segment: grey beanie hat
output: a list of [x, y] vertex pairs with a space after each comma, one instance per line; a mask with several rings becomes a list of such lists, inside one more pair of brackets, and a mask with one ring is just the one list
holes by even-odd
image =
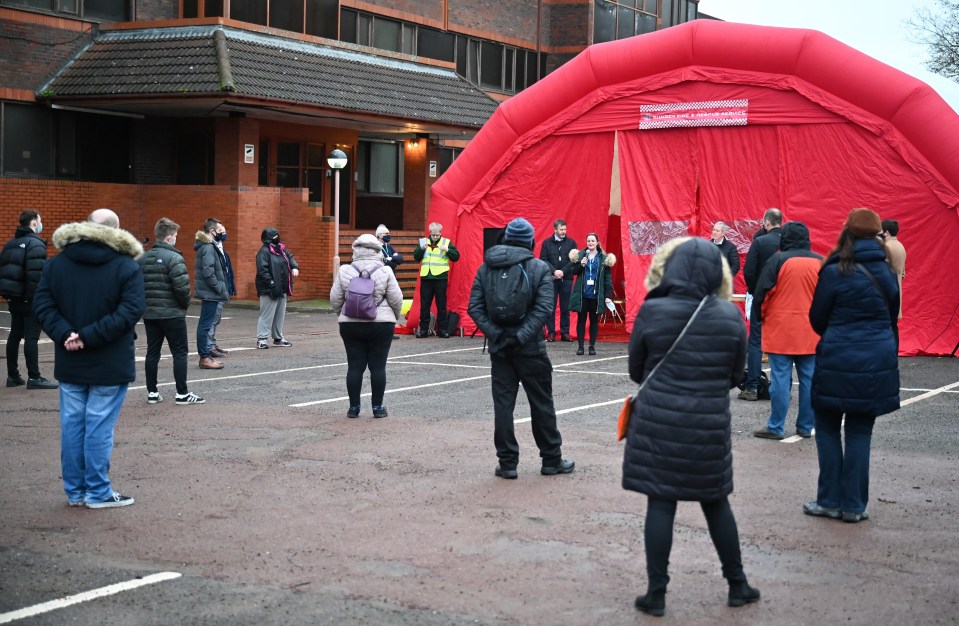
[[503, 241], [510, 241], [522, 243], [528, 245], [533, 245], [535, 234], [534, 229], [530, 223], [525, 218], [516, 218], [509, 222], [505, 230]]

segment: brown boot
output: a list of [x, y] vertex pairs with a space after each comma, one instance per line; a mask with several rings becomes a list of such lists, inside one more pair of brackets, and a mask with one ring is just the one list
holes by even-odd
[[199, 361], [199, 367], [202, 369], [223, 369], [224, 365], [210, 357], [201, 357]]

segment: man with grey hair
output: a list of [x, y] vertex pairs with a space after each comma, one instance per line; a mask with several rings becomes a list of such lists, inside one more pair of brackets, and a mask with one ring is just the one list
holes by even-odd
[[739, 253], [735, 244], [734, 244], [726, 238], [728, 227], [724, 222], [718, 221], [713, 226], [711, 234], [711, 239], [715, 245], [717, 245], [720, 251], [727, 260], [733, 279], [740, 269]]
[[61, 473], [69, 505], [98, 509], [132, 505], [134, 500], [115, 491], [109, 477], [115, 425], [126, 396], [129, 383], [135, 380], [135, 327], [145, 310], [143, 274], [136, 260], [143, 252], [142, 246], [132, 234], [119, 229], [119, 217], [110, 209], [98, 209], [84, 222], [64, 224], [52, 236], [53, 246], [62, 251], [45, 264], [35, 297], [34, 310], [43, 328], [55, 345], [55, 377], [60, 381]]
[[425, 338], [429, 336], [430, 313], [432, 304], [435, 297], [437, 312], [436, 332], [439, 337], [446, 338], [450, 336], [448, 326], [447, 299], [448, 274], [451, 263], [460, 259], [460, 254], [449, 239], [442, 236], [443, 225], [433, 221], [429, 226], [429, 237], [422, 238], [414, 251], [414, 260], [421, 263], [420, 278], [420, 314], [419, 327], [416, 333], [416, 338]]
[[397, 266], [402, 264], [404, 260], [402, 255], [391, 245], [391, 235], [389, 229], [384, 224], [380, 224], [375, 231], [375, 235], [381, 245], [381, 250], [384, 260], [385, 265], [391, 268], [395, 274]]
[[[776, 208], [768, 208], [763, 217], [763, 232], [757, 234], [750, 246], [743, 269], [748, 295], [752, 296], [756, 290], [760, 275], [766, 262], [779, 251], [783, 218], [782, 212]], [[761, 321], [758, 316], [750, 316], [746, 377], [743, 390], [737, 397], [742, 400], [753, 401], [758, 400], [758, 389], [762, 368], [762, 346]], [[747, 301], [751, 304], [751, 298]]]

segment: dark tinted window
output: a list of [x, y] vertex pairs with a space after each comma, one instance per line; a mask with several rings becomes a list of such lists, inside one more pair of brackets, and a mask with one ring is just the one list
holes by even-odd
[[357, 43], [357, 12], [345, 9], [344, 9], [341, 11], [340, 40], [346, 42], [353, 43]]
[[306, 33], [312, 35], [335, 39], [337, 36], [337, 14], [338, 4], [337, 0], [307, 0], [306, 15]]
[[204, 9], [206, 17], [224, 17], [224, 13], [223, 0], [205, 0]]
[[267, 0], [231, 0], [230, 7], [230, 18], [235, 20], [262, 25], [266, 25], [267, 5]]
[[397, 52], [401, 50], [400, 41], [401, 32], [400, 23], [398, 22], [377, 17], [373, 23], [373, 47]]
[[600, 43], [614, 40], [616, 29], [616, 7], [613, 5], [602, 0], [597, 0], [595, 4], [594, 17], [594, 43]]
[[303, 32], [303, 0], [270, 0], [269, 11], [269, 25], [274, 28], [282, 29], [300, 33]]
[[454, 50], [455, 36], [452, 34], [421, 26], [418, 29], [418, 39], [417, 54], [426, 57], [450, 62], [454, 61]]
[[52, 150], [52, 121], [49, 109], [35, 106], [6, 103], [3, 107], [3, 170], [9, 174], [28, 174], [46, 176], [53, 175]]
[[502, 69], [504, 49], [502, 45], [488, 42], [483, 42], [482, 47], [482, 60], [481, 85], [487, 88], [501, 90], [502, 86], [503, 73]]
[[84, 17], [90, 19], [108, 21], [124, 21], [128, 20], [128, 0], [84, 0]]

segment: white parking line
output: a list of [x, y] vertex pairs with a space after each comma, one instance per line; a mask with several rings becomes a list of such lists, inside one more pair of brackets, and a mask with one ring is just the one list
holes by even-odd
[[[257, 349], [253, 347], [234, 347], [227, 350], [229, 353], [236, 352], [251, 350]], [[160, 360], [165, 360], [172, 359], [172, 355], [168, 354], [161, 354]], [[144, 362], [146, 357], [144, 356], [136, 356], [135, 359], [136, 362]], [[187, 357], [198, 356], [198, 352], [189, 352]]]
[[0, 614], [0, 624], [3, 624], [37, 615], [83, 602], [112, 595], [144, 586], [178, 578], [182, 574], [175, 572], [163, 572], [131, 580], [84, 592], [6, 613]]
[[901, 406], [905, 406], [947, 391], [959, 386], [959, 381], [940, 387], [901, 402]]
[[[387, 394], [439, 386], [490, 378], [489, 373], [487, 375], [457, 379], [448, 381], [437, 382], [401, 388], [392, 389], [388, 389], [383, 393]], [[307, 402], [288, 405], [296, 408], [314, 405], [349, 400], [349, 396]], [[363, 393], [360, 397], [366, 397], [371, 396], [371, 393]]]

